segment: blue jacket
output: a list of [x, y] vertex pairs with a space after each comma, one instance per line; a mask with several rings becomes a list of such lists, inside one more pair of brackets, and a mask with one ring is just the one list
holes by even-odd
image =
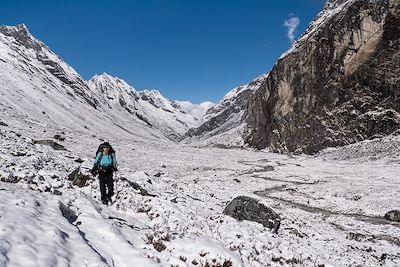
[[[117, 168], [117, 161], [116, 157], [114, 153], [110, 155], [102, 155], [102, 152], [99, 152], [96, 157], [95, 161], [94, 162], [94, 166], [98, 166], [104, 168], [104, 169], [113, 168]], [[99, 159], [101, 158], [101, 160]], [[100, 160], [100, 163], [99, 161]]]

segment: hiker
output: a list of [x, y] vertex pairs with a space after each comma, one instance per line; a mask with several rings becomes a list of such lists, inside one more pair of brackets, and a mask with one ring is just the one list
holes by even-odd
[[[100, 190], [101, 194], [101, 199], [102, 203], [106, 205], [110, 202], [111, 204], [111, 198], [114, 194], [113, 189], [113, 172], [117, 170], [117, 162], [115, 152], [111, 146], [108, 142], [103, 142], [99, 147], [96, 154], [96, 157], [92, 171], [91, 171], [94, 176], [97, 172], [99, 175]], [[106, 194], [106, 188], [107, 187], [108, 191]]]

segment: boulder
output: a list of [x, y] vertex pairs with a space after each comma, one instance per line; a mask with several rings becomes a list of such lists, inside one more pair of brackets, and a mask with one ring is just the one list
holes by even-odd
[[90, 174], [85, 171], [82, 171], [80, 167], [78, 167], [68, 176], [68, 180], [72, 181], [72, 184], [77, 186], [82, 187], [86, 185], [87, 181], [87, 180], [91, 179], [91, 178]]
[[18, 178], [14, 176], [10, 173], [0, 170], [0, 181], [4, 182], [13, 183], [17, 183], [19, 181]]
[[78, 217], [76, 213], [71, 208], [67, 206], [63, 203], [60, 200], [59, 203], [59, 208], [62, 214], [71, 224], [76, 221]]
[[385, 219], [396, 222], [400, 222], [400, 211], [398, 210], [394, 210], [387, 212], [384, 217]]
[[270, 208], [261, 203], [257, 199], [246, 196], [238, 196], [231, 201], [224, 210], [223, 213], [232, 217], [240, 221], [246, 220], [261, 223], [265, 227], [272, 229], [276, 232], [278, 231], [280, 223], [280, 218], [278, 214]]

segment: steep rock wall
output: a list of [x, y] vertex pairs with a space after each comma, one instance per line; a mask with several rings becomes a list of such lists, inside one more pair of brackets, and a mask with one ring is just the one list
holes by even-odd
[[349, 0], [347, 1], [328, 1], [325, 9], [288, 53], [278, 61], [260, 88], [250, 99], [245, 115], [247, 126], [244, 138], [247, 143], [258, 148], [268, 147], [273, 152], [301, 152], [312, 154], [326, 147], [344, 145], [381, 135], [386, 135], [394, 132], [400, 128], [400, 15], [399, 0]]

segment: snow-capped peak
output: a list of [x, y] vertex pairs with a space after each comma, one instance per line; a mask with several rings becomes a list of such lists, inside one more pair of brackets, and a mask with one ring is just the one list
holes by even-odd
[[104, 73], [100, 75], [95, 75], [89, 80], [89, 84], [93, 85], [102, 93], [108, 92], [110, 90], [130, 92], [136, 92], [136, 90], [126, 82], [122, 79], [118, 77], [112, 76], [106, 73]]
[[28, 37], [34, 39], [35, 39], [30, 33], [28, 29], [25, 24], [21, 23], [14, 26], [1, 25], [0, 28], [0, 32], [2, 32], [4, 34], [15, 36], [18, 34], [22, 36]]
[[15, 32], [23, 33], [28, 36], [32, 37], [32, 35], [30, 34], [28, 29], [24, 23], [23, 23], [13, 26], [1, 25], [0, 28], [2, 31]]
[[150, 96], [154, 98], [164, 98], [160, 92], [161, 91], [159, 91], [155, 89], [145, 89], [139, 92], [142, 93], [140, 94], [146, 95], [150, 97]]
[[44, 47], [48, 49], [46, 50], [50, 50], [45, 44], [35, 38], [29, 31], [25, 24], [21, 23], [23, 24], [18, 24], [14, 26], [10, 26], [2, 25], [0, 27], [0, 33], [4, 34], [5, 36], [9, 36], [14, 38], [17, 42], [29, 49], [33, 49], [37, 51], [39, 51]]
[[192, 114], [196, 119], [201, 121], [208, 110], [216, 104], [214, 103], [209, 101], [203, 102], [199, 104], [194, 104], [189, 101], [175, 101], [182, 109], [190, 114]]

